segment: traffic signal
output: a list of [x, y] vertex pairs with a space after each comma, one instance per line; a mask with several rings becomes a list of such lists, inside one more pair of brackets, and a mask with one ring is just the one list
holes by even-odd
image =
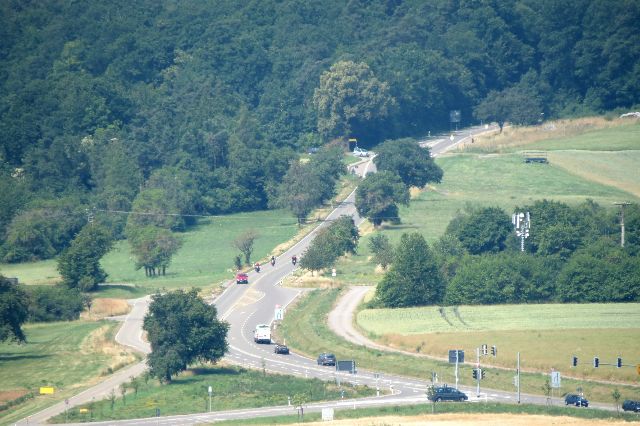
[[491, 352], [492, 356], [496, 356], [497, 354], [497, 348], [494, 344], [491, 348]]
[[577, 366], [578, 362], [578, 358], [575, 356], [573, 356], [572, 359], [572, 366], [575, 367]]
[[475, 367], [472, 371], [473, 379], [478, 379], [478, 369], [475, 369]]
[[593, 366], [596, 368], [600, 367], [599, 366], [599, 359], [598, 357], [594, 357], [593, 362]]
[[487, 355], [488, 351], [487, 348], [487, 344], [482, 344], [482, 353], [483, 355]]
[[484, 379], [485, 377], [485, 370], [483, 369], [480, 370], [481, 374], [481, 379]]
[[619, 357], [617, 359], [617, 368], [621, 368], [622, 366], [622, 359], [623, 358]]

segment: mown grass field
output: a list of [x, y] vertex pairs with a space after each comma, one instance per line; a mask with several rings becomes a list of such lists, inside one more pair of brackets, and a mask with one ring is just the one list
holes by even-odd
[[[555, 368], [564, 374], [577, 377], [624, 382], [631, 384], [639, 382], [634, 364], [640, 359], [640, 304], [540, 304], [528, 305], [467, 306], [439, 308], [435, 307], [363, 310], [357, 314], [357, 325], [368, 335], [386, 344], [412, 352], [428, 354], [439, 357], [446, 357], [450, 348], [465, 349], [466, 356], [475, 359], [475, 349], [483, 344], [496, 345], [498, 349], [497, 357], [484, 357], [483, 363], [504, 367], [514, 367], [517, 351], [521, 352], [523, 369], [546, 371]], [[594, 356], [599, 356], [602, 363], [615, 364], [617, 356], [634, 367], [615, 368], [608, 365], [593, 369], [592, 362]], [[577, 368], [570, 368], [571, 358], [575, 354], [580, 359]]]
[[[138, 379], [138, 392], [129, 387], [123, 399], [121, 392], [117, 392], [113, 405], [108, 398], [94, 403], [72, 409], [67, 413], [53, 418], [52, 422], [57, 423], [68, 421], [104, 421], [122, 419], [153, 417], [159, 408], [161, 416], [207, 412], [209, 403], [208, 386], [212, 386], [212, 411], [218, 411], [254, 407], [286, 405], [289, 397], [293, 398], [297, 394], [305, 395], [308, 402], [340, 399], [342, 390], [346, 398], [370, 396], [375, 394], [375, 390], [364, 386], [339, 386], [316, 379], [304, 379], [283, 375], [264, 374], [260, 371], [248, 370], [242, 368], [221, 366], [209, 367], [204, 366], [189, 370], [176, 378], [169, 384], [160, 385], [157, 380], [148, 380]], [[87, 413], [80, 413], [81, 408], [88, 409]]]
[[139, 359], [130, 352], [116, 345], [113, 341], [116, 331], [120, 324], [112, 321], [75, 321], [71, 322], [28, 324], [23, 327], [28, 342], [21, 345], [0, 343], [0, 393], [31, 392], [37, 393], [40, 386], [53, 386], [56, 393], [52, 396], [39, 396], [19, 406], [0, 413], [0, 423], [15, 421], [50, 404], [75, 394], [85, 387], [99, 380], [111, 370], [117, 369]]
[[[334, 352], [339, 359], [355, 359], [361, 369], [385, 372], [426, 379], [432, 371], [437, 372], [441, 383], [455, 383], [454, 368], [447, 362], [397, 353], [384, 352], [352, 344], [333, 334], [326, 324], [326, 317], [334, 305], [341, 290], [317, 290], [302, 299], [294, 306], [289, 308], [279, 332], [286, 339], [288, 346], [313, 358], [319, 353], [327, 351]], [[486, 377], [481, 386], [486, 388], [516, 391], [512, 383], [515, 366], [515, 352], [520, 350], [524, 372], [521, 377], [521, 389], [523, 393], [543, 394], [542, 387], [549, 376], [546, 368], [540, 369], [546, 373], [529, 372], [534, 367], [529, 361], [535, 356], [534, 351], [543, 352], [549, 348], [542, 345], [536, 347], [537, 331], [532, 330], [527, 338], [534, 348], [530, 353], [515, 347], [509, 348], [501, 342], [495, 340], [496, 332], [492, 331], [477, 337], [478, 343], [495, 344], [499, 347], [499, 356], [495, 359], [504, 359], [509, 370], [488, 367]], [[580, 372], [575, 373], [576, 378], [569, 377], [572, 373], [570, 366], [572, 352], [558, 359], [554, 367], [563, 374], [561, 394], [573, 392], [581, 386], [588, 399], [595, 401], [612, 402], [611, 395], [615, 387], [619, 389], [623, 399], [640, 399], [640, 387], [629, 384], [610, 384], [579, 379]], [[474, 385], [472, 374], [475, 358], [475, 351], [468, 349], [465, 354], [469, 361], [461, 366], [459, 375], [461, 384], [470, 386]], [[606, 334], [606, 330], [600, 335], [592, 334], [593, 330], [587, 330], [585, 334], [575, 339], [579, 341], [584, 338], [585, 353], [589, 348], [586, 343], [597, 344], [597, 339]], [[581, 356], [577, 353], [582, 364], [591, 362], [591, 357], [598, 354], [605, 363], [604, 356], [605, 352]], [[466, 335], [471, 347], [475, 342], [474, 332]], [[569, 332], [556, 337], [558, 342], [570, 336]], [[492, 362], [487, 357], [483, 357], [482, 364]], [[455, 346], [450, 348], [444, 345], [445, 350], [463, 348]], [[634, 355], [629, 353], [631, 364]], [[630, 333], [634, 333], [634, 329], [628, 329]], [[599, 368], [604, 370], [605, 366]]]

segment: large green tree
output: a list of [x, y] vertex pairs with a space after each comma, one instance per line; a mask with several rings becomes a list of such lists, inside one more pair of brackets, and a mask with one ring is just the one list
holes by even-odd
[[376, 289], [375, 298], [376, 302], [385, 307], [404, 307], [428, 305], [440, 303], [445, 295], [445, 283], [439, 271], [434, 257], [423, 236], [418, 233], [402, 234], [399, 244], [395, 251], [394, 262]]
[[394, 140], [386, 141], [376, 148], [376, 156], [373, 161], [379, 171], [389, 171], [398, 174], [406, 186], [414, 186], [422, 189], [426, 184], [431, 182], [440, 183], [443, 175], [442, 169], [435, 163], [431, 157], [429, 148], [422, 148], [415, 140], [409, 139]]
[[313, 104], [317, 112], [318, 119], [317, 123], [318, 131], [328, 139], [341, 136], [348, 136], [355, 121], [365, 122], [386, 116], [394, 102], [386, 83], [379, 81], [366, 63], [358, 63], [351, 61], [339, 61], [331, 66], [329, 70], [320, 75], [320, 86], [314, 90]]
[[464, 213], [451, 222], [448, 226], [446, 232], [455, 236], [467, 250], [470, 254], [479, 254], [489, 252], [498, 252], [506, 249], [506, 241], [512, 230], [512, 225], [509, 216], [501, 209], [497, 207], [485, 207], [477, 209], [471, 209], [469, 213]]
[[24, 342], [26, 339], [21, 327], [24, 322], [26, 322], [28, 315], [28, 294], [19, 287], [0, 274], [0, 342], [11, 341]]
[[352, 218], [348, 216], [342, 216], [320, 232], [314, 239], [303, 255], [299, 265], [303, 268], [314, 271], [331, 267], [339, 257], [347, 253], [356, 253], [359, 236], [359, 232]]
[[409, 201], [409, 192], [407, 188], [396, 174], [386, 171], [367, 175], [357, 188], [356, 193], [355, 205], [358, 212], [361, 216], [366, 218], [370, 221], [377, 227], [384, 221], [399, 221], [398, 204], [408, 205]]
[[79, 289], [81, 291], [91, 291], [96, 289], [98, 285], [106, 280], [107, 275], [100, 264], [100, 260], [111, 248], [113, 244], [113, 240], [109, 231], [103, 227], [90, 223], [85, 226], [71, 243], [70, 247], [65, 250], [59, 257], [57, 266], [62, 278], [63, 282], [67, 287]]
[[166, 269], [169, 265], [174, 254], [179, 250], [182, 245], [182, 240], [174, 233], [167, 229], [155, 226], [147, 226], [128, 231], [128, 239], [131, 247], [131, 251], [136, 259], [136, 269], [144, 268], [146, 276], [165, 275]]
[[147, 333], [151, 346], [152, 351], [147, 360], [151, 375], [156, 377], [163, 381], [170, 382], [172, 377], [187, 369], [190, 363], [206, 361], [215, 363], [224, 356], [228, 349], [227, 336], [229, 325], [225, 322], [218, 319], [216, 307], [206, 303], [199, 297], [196, 288], [188, 291], [179, 290], [161, 295], [157, 294], [153, 296], [148, 312], [144, 319], [143, 328]]

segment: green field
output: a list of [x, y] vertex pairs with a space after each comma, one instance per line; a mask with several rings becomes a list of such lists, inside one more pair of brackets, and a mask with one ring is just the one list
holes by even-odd
[[[372, 396], [376, 390], [365, 386], [347, 386], [339, 387], [333, 383], [323, 381], [316, 379], [303, 379], [285, 375], [271, 374], [264, 375], [261, 371], [247, 370], [242, 368], [218, 366], [212, 367], [203, 367], [192, 369], [177, 377], [169, 384], [161, 385], [153, 379], [146, 382], [140, 377], [137, 394], [130, 386], [124, 399], [118, 391], [112, 408], [111, 401], [107, 399], [70, 410], [67, 415], [63, 414], [53, 418], [52, 423], [62, 423], [67, 419], [71, 421], [99, 421], [151, 417], [159, 408], [161, 416], [207, 412], [209, 403], [208, 386], [212, 386], [212, 411], [230, 410], [234, 409], [286, 405], [290, 396], [305, 395], [307, 402], [340, 399], [343, 390], [345, 398]], [[87, 408], [89, 413], [80, 413], [80, 408]]]
[[0, 392], [24, 391], [37, 393], [39, 386], [53, 386], [56, 391], [54, 397], [40, 396], [16, 408], [0, 413], [0, 423], [15, 421], [50, 404], [75, 394], [84, 387], [108, 373], [108, 368], [115, 369], [138, 359], [130, 353], [112, 342], [119, 323], [110, 321], [93, 322], [83, 321], [68, 322], [28, 324], [23, 327], [27, 339], [26, 343], [21, 345], [0, 343]]
[[[295, 219], [287, 212], [280, 210], [273, 210], [238, 214], [201, 220], [200, 224], [186, 232], [180, 234], [184, 240], [183, 246], [173, 258], [166, 275], [153, 278], [145, 277], [143, 270], [135, 270], [135, 262], [126, 241], [119, 241], [103, 259], [102, 264], [109, 276], [107, 282], [115, 284], [123, 283], [135, 285], [137, 287], [114, 286], [103, 289], [99, 294], [104, 297], [124, 297], [129, 298], [151, 293], [161, 288], [210, 287], [233, 277], [231, 270], [234, 256], [239, 252], [232, 246], [232, 241], [239, 235], [249, 229], [254, 229], [259, 235], [255, 242], [253, 258], [258, 259], [264, 258], [278, 245], [294, 237], [298, 231]], [[41, 262], [17, 264], [0, 264], [0, 271], [7, 276], [18, 277], [21, 282], [28, 284], [52, 283], [59, 280], [55, 259]]]
[[[483, 344], [495, 345], [499, 348], [497, 357], [487, 357], [484, 362], [494, 366], [513, 367], [518, 350], [522, 353], [524, 367], [533, 370], [544, 371], [553, 367], [570, 376], [633, 383], [638, 381], [638, 375], [633, 367], [616, 368], [605, 366], [597, 369], [592, 366], [593, 356], [599, 356], [603, 363], [615, 364], [617, 356], [634, 367], [640, 356], [640, 304], [540, 304], [532, 305], [465, 306], [440, 308], [435, 307], [363, 310], [357, 314], [357, 323], [364, 333], [386, 344], [412, 352], [417, 352], [445, 358], [450, 347], [462, 349], [471, 356], [475, 356], [475, 349]], [[573, 355], [581, 360], [576, 368], [567, 368]]]
[[[432, 371], [437, 372], [442, 383], [455, 383], [454, 369], [451, 364], [427, 358], [379, 351], [350, 343], [332, 333], [326, 324], [326, 317], [334, 305], [341, 290], [318, 290], [310, 293], [294, 306], [289, 308], [279, 332], [290, 347], [313, 358], [323, 351], [331, 351], [340, 359], [354, 359], [362, 369], [391, 373], [426, 379]], [[475, 359], [474, 345], [485, 343], [499, 346], [499, 355], [493, 360], [483, 356], [482, 363], [505, 367], [510, 370], [488, 368], [482, 387], [514, 391], [512, 382], [515, 368], [515, 352], [521, 351], [523, 374], [521, 378], [522, 393], [542, 394], [542, 386], [549, 375], [541, 373], [550, 371], [550, 367], [536, 365], [536, 358], [549, 349], [545, 338], [556, 343], [570, 344], [571, 330], [561, 331], [555, 336], [547, 331], [529, 330], [524, 339], [533, 349], [525, 351], [517, 346], [520, 341], [513, 340], [517, 345], [508, 346], [496, 331], [464, 333], [464, 340], [458, 341], [455, 347], [441, 346], [437, 349], [445, 353], [449, 349], [465, 349], [469, 361], [460, 367], [460, 384], [473, 386], [471, 370]], [[588, 329], [573, 339], [580, 347], [580, 352], [574, 354], [580, 358], [580, 368], [574, 372], [570, 367], [572, 351], [555, 359], [553, 366], [563, 375], [561, 394], [575, 392], [577, 387], [582, 387], [588, 398], [595, 401], [611, 402], [611, 392], [617, 387], [624, 399], [640, 399], [640, 387], [622, 384], [612, 385], [608, 383], [589, 381], [582, 378], [585, 374], [593, 378], [593, 374], [588, 367], [594, 354], [600, 356], [603, 362], [615, 362], [616, 355], [624, 356], [627, 363], [635, 363], [639, 359], [637, 329], [626, 329], [628, 340], [616, 348], [606, 340], [598, 340], [613, 334], [610, 330]], [[617, 368], [603, 366], [598, 369], [602, 375], [613, 374]], [[591, 353], [592, 348], [598, 346], [602, 353]], [[430, 336], [443, 336], [447, 337], [448, 333], [434, 333]], [[636, 372], [628, 366], [625, 371], [631, 375]], [[620, 335], [613, 335], [611, 339], [618, 339]], [[602, 379], [610, 380], [609, 376], [603, 376]], [[427, 349], [428, 341], [422, 346]], [[496, 361], [504, 361], [503, 365]]]
[[468, 331], [536, 330], [559, 329], [631, 328], [640, 330], [640, 303], [612, 304], [541, 304], [519, 305], [464, 306], [440, 308], [431, 306], [425, 307], [390, 309], [369, 309], [360, 311], [357, 316], [357, 324], [367, 332], [381, 335], [393, 333], [400, 335]]

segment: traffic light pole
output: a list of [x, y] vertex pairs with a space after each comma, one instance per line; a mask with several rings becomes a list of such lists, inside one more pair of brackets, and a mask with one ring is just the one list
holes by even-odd
[[480, 395], [480, 382], [481, 378], [480, 367], [480, 347], [477, 347], [476, 350], [477, 360], [476, 364], [477, 378], [477, 396], [479, 399]]

